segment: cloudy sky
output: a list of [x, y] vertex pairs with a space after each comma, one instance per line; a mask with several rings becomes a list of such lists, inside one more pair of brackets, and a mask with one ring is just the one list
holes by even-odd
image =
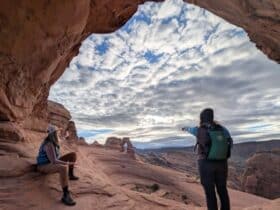
[[70, 111], [78, 129], [80, 135], [85, 137], [89, 143], [97, 140], [103, 143], [107, 136], [129, 136], [138, 147], [183, 146], [194, 144], [194, 138], [180, 131], [180, 127], [184, 125], [197, 125], [200, 111], [206, 107], [214, 107], [216, 119], [223, 124], [230, 130], [235, 142], [280, 139], [280, 65], [270, 60], [251, 43], [247, 35], [243, 30], [200, 8], [184, 3], [180, 0], [167, 0], [163, 3], [146, 3], [140, 6], [137, 13], [128, 21], [126, 25], [114, 33], [110, 34], [93, 34], [84, 41], [80, 49], [79, 55], [75, 57], [63, 75], [51, 90], [50, 99], [64, 104]]

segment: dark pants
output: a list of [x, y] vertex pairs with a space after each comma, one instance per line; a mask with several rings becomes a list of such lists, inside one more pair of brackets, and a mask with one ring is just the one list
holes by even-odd
[[[77, 156], [76, 158], [76, 154], [75, 152], [71, 152], [69, 153], [68, 153], [64, 155], [59, 158], [61, 161], [70, 162], [76, 162]], [[74, 167], [73, 165], [69, 165], [69, 169], [73, 169]]]
[[221, 210], [230, 210], [230, 203], [228, 193], [226, 186], [227, 182], [227, 177], [228, 171], [227, 160], [222, 161], [204, 160], [199, 160], [198, 163], [201, 182], [205, 192], [208, 210], [218, 210], [218, 208], [215, 187], [216, 189], [218, 194], [221, 202]]

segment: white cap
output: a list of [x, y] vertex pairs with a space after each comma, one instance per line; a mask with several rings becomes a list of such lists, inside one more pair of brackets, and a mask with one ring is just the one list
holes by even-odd
[[47, 133], [49, 134], [55, 132], [57, 130], [55, 126], [51, 124], [48, 125]]

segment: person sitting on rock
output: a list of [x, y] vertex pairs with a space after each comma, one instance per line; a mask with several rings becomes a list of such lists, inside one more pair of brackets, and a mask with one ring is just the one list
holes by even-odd
[[200, 114], [200, 125], [193, 127], [185, 127], [181, 129], [188, 132], [196, 137], [197, 141], [195, 148], [197, 147], [198, 157], [198, 164], [200, 179], [205, 192], [208, 210], [218, 210], [216, 194], [215, 188], [216, 188], [221, 202], [221, 210], [230, 210], [230, 202], [226, 185], [227, 185], [228, 165], [227, 160], [230, 156], [230, 151], [232, 147], [233, 142], [229, 132], [226, 128], [214, 121], [214, 111], [210, 108], [205, 108]]
[[74, 165], [76, 161], [76, 153], [73, 152], [60, 156], [60, 148], [59, 144], [58, 131], [55, 126], [49, 124], [48, 131], [48, 135], [41, 144], [37, 158], [37, 171], [48, 174], [51, 173], [59, 173], [60, 177], [60, 183], [63, 191], [63, 195], [61, 201], [66, 205], [75, 205], [76, 203], [72, 198], [69, 191], [68, 186], [68, 179], [73, 180], [79, 180], [74, 174]]

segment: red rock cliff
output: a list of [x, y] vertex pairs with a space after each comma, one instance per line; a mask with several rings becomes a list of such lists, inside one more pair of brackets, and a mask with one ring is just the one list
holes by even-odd
[[[0, 4], [0, 118], [1, 122], [0, 128], [10, 126], [16, 132], [22, 127], [35, 126], [37, 130], [41, 130], [46, 126], [36, 127], [37, 122], [47, 117], [47, 99], [50, 87], [62, 74], [72, 58], [77, 54], [81, 42], [92, 33], [106, 33], [115, 31], [123, 25], [137, 10], [137, 6], [146, 1], [142, 0], [118, 0], [112, 1], [108, 0], [98, 1], [93, 0], [27, 1], [3, 0]], [[224, 18], [230, 22], [244, 28], [259, 48], [271, 58], [280, 62], [280, 29], [279, 18], [280, 10], [279, 1], [275, 0], [226, 0], [191, 0], [190, 2], [207, 9]], [[6, 124], [9, 120], [14, 125]]]

